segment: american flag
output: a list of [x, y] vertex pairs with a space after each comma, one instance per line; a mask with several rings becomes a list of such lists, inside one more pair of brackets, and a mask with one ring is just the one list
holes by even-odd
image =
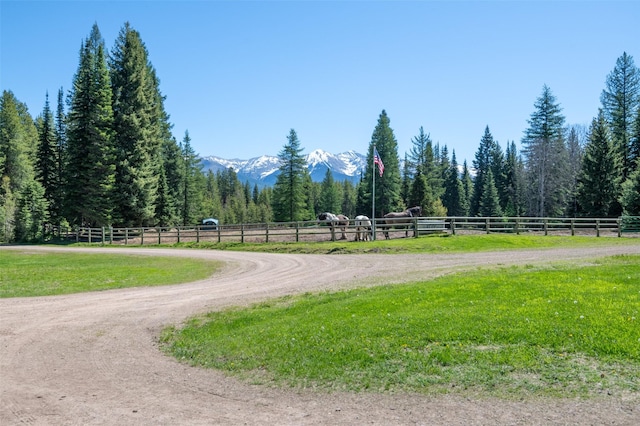
[[376, 148], [374, 146], [374, 164], [377, 164], [379, 173], [379, 176], [382, 177], [384, 170], [384, 165]]

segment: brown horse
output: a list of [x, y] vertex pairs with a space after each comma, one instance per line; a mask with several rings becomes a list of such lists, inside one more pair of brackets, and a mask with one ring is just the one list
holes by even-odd
[[326, 223], [327, 225], [331, 227], [332, 235], [332, 239], [334, 238], [335, 232], [336, 227], [340, 228], [342, 232], [342, 239], [346, 239], [346, 229], [349, 224], [349, 218], [346, 216], [341, 214], [337, 215], [329, 212], [325, 212], [318, 215], [318, 221]]
[[405, 237], [408, 237], [408, 231], [411, 225], [413, 217], [420, 217], [422, 213], [420, 206], [416, 206], [406, 210], [402, 212], [391, 212], [384, 215], [384, 219], [383, 223], [385, 223], [384, 230], [385, 239], [389, 239], [388, 229], [392, 227], [405, 227]]

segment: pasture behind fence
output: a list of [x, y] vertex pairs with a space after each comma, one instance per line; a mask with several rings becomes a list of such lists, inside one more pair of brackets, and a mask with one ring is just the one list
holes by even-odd
[[[82, 227], [76, 229], [56, 230], [54, 235], [63, 240], [89, 243], [135, 245], [153, 245], [196, 242], [221, 243], [225, 242], [242, 243], [337, 241], [342, 239], [343, 229], [314, 221], [281, 222], [219, 225], [215, 228], [205, 225], [160, 227], [115, 228], [111, 227], [95, 228]], [[564, 235], [625, 236], [640, 236], [640, 217], [598, 218], [547, 218], [525, 217], [416, 217], [407, 222], [389, 225], [384, 223], [383, 219], [372, 220], [372, 229], [367, 231], [377, 239], [382, 239], [387, 232], [390, 238], [416, 237], [440, 233], [461, 234], [477, 234], [504, 233], [517, 234], [530, 233], [548, 235]], [[357, 231], [354, 220], [350, 220], [344, 230], [345, 240], [355, 240]]]

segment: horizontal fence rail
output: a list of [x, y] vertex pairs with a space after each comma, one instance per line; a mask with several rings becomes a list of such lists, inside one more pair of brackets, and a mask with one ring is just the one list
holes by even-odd
[[445, 233], [449, 234], [500, 233], [522, 234], [526, 233], [564, 235], [625, 236], [640, 237], [640, 217], [627, 216], [616, 218], [549, 218], [527, 217], [418, 217], [399, 219], [390, 223], [382, 219], [371, 220], [371, 228], [358, 227], [355, 220], [350, 220], [347, 226], [331, 225], [316, 220], [312, 221], [282, 222], [220, 225], [216, 226], [205, 225], [161, 227], [113, 228], [112, 227], [92, 228], [83, 227], [72, 230], [57, 230], [53, 233], [57, 238], [69, 241], [104, 244], [143, 245], [153, 245], [196, 242], [221, 243], [225, 242], [242, 243], [299, 242], [353, 240], [416, 237], [425, 235]]

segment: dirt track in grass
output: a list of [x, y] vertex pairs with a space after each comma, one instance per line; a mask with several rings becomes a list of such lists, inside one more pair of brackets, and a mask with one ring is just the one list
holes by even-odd
[[[640, 244], [623, 246], [436, 255], [299, 255], [193, 250], [126, 248], [117, 252], [169, 256], [167, 261], [179, 262], [180, 257], [195, 257], [226, 261], [224, 269], [209, 279], [181, 285], [129, 289], [49, 297], [0, 299], [0, 424], [77, 425], [321, 425], [329, 424], [432, 425], [547, 425], [551, 424], [618, 425], [640, 425], [640, 395], [604, 395], [591, 400], [542, 400], [506, 401], [482, 397], [439, 396], [431, 397], [421, 395], [328, 393], [306, 390], [276, 389], [252, 385], [225, 376], [220, 372], [189, 367], [163, 354], [157, 344], [159, 332], [167, 324], [178, 324], [192, 315], [233, 305], [242, 305], [282, 295], [327, 289], [337, 289], [426, 278], [467, 267], [516, 264], [535, 264], [563, 260], [587, 259], [618, 254], [640, 254]], [[27, 251], [60, 250], [98, 252], [115, 250], [94, 248], [0, 247]]]

